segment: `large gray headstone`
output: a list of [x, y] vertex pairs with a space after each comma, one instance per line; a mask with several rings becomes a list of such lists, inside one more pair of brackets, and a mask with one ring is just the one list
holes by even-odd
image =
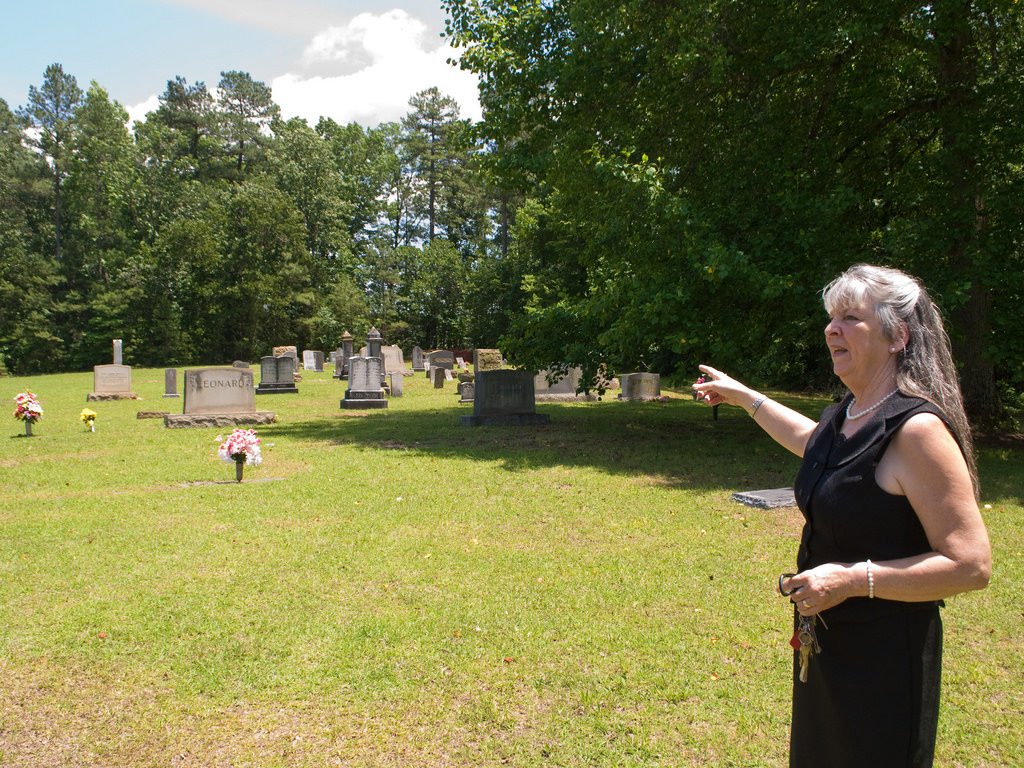
[[414, 346], [411, 351], [412, 363], [412, 371], [421, 371], [425, 370], [425, 358], [423, 350], [418, 346]]
[[184, 414], [252, 414], [256, 413], [252, 369], [232, 368], [207, 368], [186, 370], [184, 374]]
[[113, 364], [118, 365], [123, 365], [123, 341], [120, 339], [112, 339], [113, 349]]
[[548, 415], [536, 413], [536, 409], [533, 376], [529, 371], [508, 370], [483, 371], [474, 379], [474, 411], [472, 416], [460, 417], [460, 423], [467, 426], [490, 425], [536, 425], [550, 423]]
[[355, 357], [350, 359], [349, 386], [340, 405], [341, 408], [352, 409], [387, 408], [386, 394], [382, 385], [383, 377], [383, 361], [378, 357]]

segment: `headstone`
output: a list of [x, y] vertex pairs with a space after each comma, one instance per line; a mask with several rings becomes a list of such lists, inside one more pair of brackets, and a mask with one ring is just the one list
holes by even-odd
[[356, 409], [387, 408], [388, 404], [382, 384], [383, 370], [382, 360], [378, 357], [360, 358], [355, 357], [350, 360], [349, 386], [339, 406], [344, 409]]
[[582, 372], [578, 366], [569, 369], [563, 377], [553, 383], [549, 383], [548, 377], [551, 373], [550, 369], [544, 370], [537, 374], [534, 380], [536, 395], [570, 395], [575, 396], [581, 377]]
[[340, 378], [344, 379], [348, 377], [349, 365], [349, 360], [354, 354], [354, 341], [352, 336], [347, 330], [342, 334], [341, 341], [341, 348], [342, 368]]
[[113, 365], [123, 365], [123, 341], [120, 339], [112, 339], [113, 349]]
[[366, 357], [371, 358], [382, 358], [381, 351], [383, 341], [380, 333], [376, 328], [372, 327], [368, 333], [367, 338], [367, 352]]
[[450, 376], [451, 372], [443, 368], [437, 367], [431, 369], [432, 379], [434, 388], [439, 389], [443, 388], [446, 380], [446, 373]]
[[619, 399], [629, 401], [643, 401], [654, 400], [660, 397], [660, 374], [654, 373], [638, 372], [620, 375], [620, 390]]
[[311, 350], [303, 350], [303, 369], [311, 371], [315, 370], [315, 353]]
[[454, 358], [461, 358], [463, 362], [460, 366], [473, 362], [474, 358], [474, 349], [453, 349], [452, 351]]
[[273, 357], [264, 355], [261, 359], [260, 368], [260, 383], [255, 392], [259, 394], [294, 393], [298, 392], [294, 379], [294, 359], [290, 356]]
[[428, 378], [431, 378], [430, 370], [434, 368], [442, 368], [450, 370], [454, 369], [455, 359], [454, 354], [448, 350], [435, 350], [427, 354], [427, 365], [426, 369]]
[[405, 368], [405, 364], [404, 355], [400, 347], [396, 345], [387, 345], [382, 347], [382, 352], [386, 374], [404, 372]]
[[277, 418], [270, 412], [257, 412], [255, 405], [254, 374], [252, 368], [236, 368], [232, 366], [184, 370], [184, 398], [182, 414], [169, 414], [163, 418], [166, 427], [199, 427], [270, 423]]
[[251, 414], [256, 412], [252, 370], [235, 368], [211, 368], [186, 370], [184, 374], [184, 414]]
[[[585, 393], [577, 391], [582, 379], [582, 369], [578, 367], [572, 367], [559, 379], [550, 384], [548, 378], [551, 373], [551, 369], [541, 371], [535, 378], [535, 384], [536, 398], [538, 402], [567, 401], [595, 401], [600, 398], [596, 391]], [[602, 377], [605, 390], [611, 388], [612, 382]], [[615, 383], [616, 389], [618, 383], [616, 379]]]
[[475, 349], [473, 352], [473, 365], [474, 375], [482, 371], [499, 370], [502, 368], [502, 358], [500, 350], [496, 349]]
[[336, 351], [331, 353], [331, 361], [334, 366], [334, 371], [331, 378], [342, 379], [344, 372], [344, 360], [342, 351], [340, 348]]
[[465, 368], [466, 364], [465, 360], [461, 357], [457, 356], [455, 360], [456, 363], [459, 368]]
[[767, 509], [771, 509], [783, 507], [796, 506], [795, 494], [793, 488], [770, 489], [744, 492], [737, 492], [732, 495], [732, 499], [746, 505]]
[[94, 389], [87, 397], [87, 401], [95, 401], [125, 399], [137, 399], [137, 395], [132, 391], [131, 372], [131, 366], [113, 364], [94, 366]]
[[390, 393], [391, 397], [403, 397], [404, 381], [404, 376], [400, 373], [391, 373], [389, 377], [390, 379]]
[[314, 350], [314, 372], [323, 372], [324, 368], [324, 355], [323, 351], [318, 350]]
[[272, 353], [274, 357], [290, 356], [295, 362], [295, 368], [297, 369], [299, 359], [298, 356], [297, 347], [293, 346], [278, 346], [272, 348]]
[[528, 371], [510, 370], [482, 371], [474, 381], [474, 411], [472, 416], [464, 416], [460, 418], [460, 424], [468, 426], [493, 425], [537, 425], [549, 423], [550, 419], [547, 415], [536, 413], [533, 375]]
[[447, 369], [442, 369], [444, 375], [445, 381], [450, 381], [454, 380], [453, 370]]
[[165, 369], [165, 392], [163, 397], [179, 397], [179, 394], [177, 390], [177, 369], [173, 368]]
[[460, 400], [459, 399], [460, 404], [472, 403], [474, 400], [475, 385], [473, 381], [459, 382], [458, 389]]
[[414, 346], [411, 351], [412, 361], [412, 371], [421, 371], [425, 370], [425, 359], [423, 351], [419, 346]]
[[251, 367], [249, 362], [240, 360], [235, 360], [232, 365], [233, 367], [238, 368], [249, 368]]

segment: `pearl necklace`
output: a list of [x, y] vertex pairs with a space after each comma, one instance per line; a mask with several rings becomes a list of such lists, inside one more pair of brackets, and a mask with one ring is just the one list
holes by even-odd
[[851, 414], [851, 407], [856, 403], [856, 398], [852, 399], [846, 409], [846, 419], [853, 420], [859, 419], [878, 408], [900, 390], [895, 389], [894, 390], [875, 403], [856, 415]]

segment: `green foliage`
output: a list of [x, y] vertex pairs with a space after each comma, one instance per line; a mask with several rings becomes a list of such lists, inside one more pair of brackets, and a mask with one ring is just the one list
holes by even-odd
[[983, 2], [912, 8], [900, 2], [809, 7], [785, 2], [682, 4], [468, 0], [447, 0], [450, 38], [465, 49], [461, 66], [480, 75], [485, 119], [479, 131], [495, 148], [487, 163], [503, 181], [540, 200], [548, 213], [535, 258], [545, 266], [528, 313], [518, 320], [512, 343], [537, 322], [534, 340], [556, 333], [543, 352], [567, 361], [589, 348], [615, 366], [649, 366], [665, 373], [687, 370], [701, 357], [729, 367], [754, 358], [754, 377], [823, 385], [831, 374], [807, 341], [819, 335], [822, 319], [817, 290], [847, 265], [861, 260], [899, 265], [922, 277], [949, 314], [970, 410], [983, 421], [997, 411], [992, 381], [1007, 374], [1009, 354], [993, 343], [993, 330], [1011, 327], [1020, 290], [1021, 217], [1007, 196], [1019, 193], [1024, 137], [1013, 114], [1024, 108], [1021, 72], [1021, 15], [1015, 3]]

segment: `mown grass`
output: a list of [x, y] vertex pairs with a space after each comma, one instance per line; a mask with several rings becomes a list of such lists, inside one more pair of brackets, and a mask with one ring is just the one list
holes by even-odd
[[[796, 510], [754, 510], [730, 501], [732, 491], [788, 485], [797, 465], [739, 411], [723, 410], [719, 419], [681, 394], [664, 403], [541, 404], [552, 424], [532, 429], [462, 428], [453, 387], [438, 392], [418, 373], [384, 412], [339, 410], [343, 386], [326, 374], [306, 374], [298, 395], [258, 396], [258, 408], [277, 412], [278, 423], [261, 429], [265, 463], [234, 484], [232, 466], [216, 459], [218, 429], [165, 429], [159, 420], [136, 420], [138, 410], [180, 410], [180, 402], [162, 399], [163, 371], [134, 370], [134, 387], [144, 400], [90, 404], [100, 414], [93, 434], [78, 421], [92, 374], [0, 379], [0, 403], [29, 388], [38, 393], [46, 412], [29, 440], [10, 416], [0, 453], [0, 766], [775, 766], [785, 764], [789, 714], [789, 610], [773, 588], [779, 571], [792, 569], [801, 521]], [[938, 766], [1024, 765], [1024, 675], [1020, 654], [1024, 449], [995, 442], [982, 450], [983, 502], [996, 557], [991, 588], [947, 601], [945, 671]], [[808, 414], [817, 414], [825, 400], [776, 394]]]

